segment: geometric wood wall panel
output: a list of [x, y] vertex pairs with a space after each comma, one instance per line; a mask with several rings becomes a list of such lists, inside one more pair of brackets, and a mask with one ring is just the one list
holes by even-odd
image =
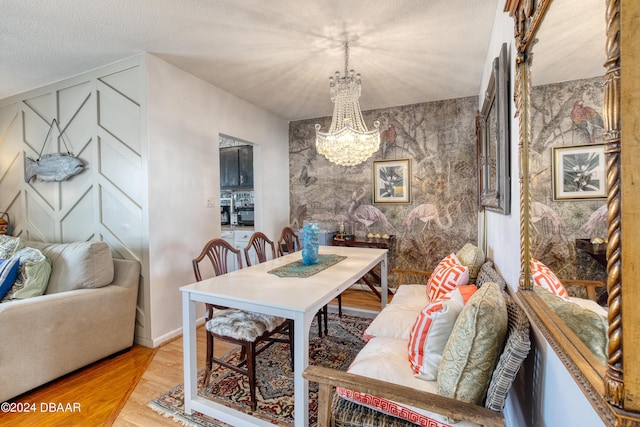
[[18, 110], [14, 104], [0, 109], [0, 210], [9, 214], [11, 224], [12, 234], [21, 232], [22, 216], [22, 200], [20, 200], [23, 176], [22, 143], [20, 136], [22, 132], [21, 129]]
[[96, 206], [94, 194], [89, 187], [85, 194], [78, 197], [73, 209], [69, 209], [67, 213], [61, 220], [61, 225], [62, 241], [68, 242], [79, 241], [87, 241], [94, 240], [95, 228], [93, 221]]
[[[146, 100], [146, 87], [139, 57], [123, 62], [121, 66], [111, 66], [54, 84], [42, 89], [33, 90], [6, 107], [0, 107], [0, 211], [8, 210], [12, 218], [12, 234], [28, 239], [55, 242], [102, 240], [110, 245], [114, 256], [137, 261], [142, 264], [139, 301], [136, 319], [136, 335], [147, 340], [151, 335], [147, 321], [149, 308], [144, 305], [148, 298], [148, 266], [144, 264], [145, 245], [148, 237], [143, 214], [146, 209], [146, 177], [143, 172], [142, 148], [143, 122], [140, 104]], [[67, 152], [68, 149], [85, 163], [83, 172], [61, 182], [43, 182], [33, 179], [28, 183], [24, 183], [24, 157], [37, 159], [40, 153]], [[45, 138], [55, 117], [61, 129], [63, 138], [55, 125], [45, 142]]]
[[51, 211], [50, 206], [43, 203], [39, 195], [28, 189], [25, 192], [27, 218], [28, 222], [27, 237], [28, 240], [42, 240], [48, 242], [55, 242], [57, 238], [57, 229], [58, 225], [54, 216], [50, 214]]
[[129, 197], [137, 201], [142, 200], [145, 190], [142, 185], [142, 160], [140, 155], [135, 153], [126, 146], [122, 144], [111, 135], [106, 133], [99, 137], [99, 158], [101, 175], [107, 179], [121, 191]]
[[99, 126], [108, 132], [123, 144], [127, 146], [137, 154], [141, 153], [140, 128], [140, 106], [116, 90], [103, 83], [98, 82], [98, 112], [99, 110], [98, 122]]
[[107, 188], [104, 186], [100, 186], [101, 212], [101, 217], [102, 223], [110, 233], [115, 236], [135, 255], [137, 259], [142, 259], [143, 241], [143, 220], [141, 207], [122, 195], [115, 187]]

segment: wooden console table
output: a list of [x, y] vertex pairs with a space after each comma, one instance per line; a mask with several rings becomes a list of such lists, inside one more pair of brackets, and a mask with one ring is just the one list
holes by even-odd
[[576, 247], [583, 250], [593, 257], [596, 261], [606, 269], [607, 265], [606, 254], [607, 247], [607, 243], [603, 243], [597, 244], [591, 243], [589, 239], [576, 239]]
[[[376, 238], [367, 238], [363, 240], [349, 240], [333, 238], [331, 242], [332, 246], [361, 247], [385, 249], [389, 250], [389, 254], [391, 254], [395, 245], [395, 235], [390, 235], [388, 239]], [[376, 295], [381, 302], [382, 300], [381, 293], [376, 289], [375, 284], [380, 285], [382, 282], [380, 275], [372, 269], [372, 270], [365, 274], [361, 279], [371, 290]], [[393, 295], [392, 291], [388, 289], [388, 293]]]

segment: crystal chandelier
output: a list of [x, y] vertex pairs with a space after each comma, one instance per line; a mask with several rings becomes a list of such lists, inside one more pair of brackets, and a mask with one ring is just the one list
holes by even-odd
[[330, 77], [330, 91], [331, 99], [334, 104], [334, 110], [329, 132], [320, 132], [320, 125], [316, 123], [316, 147], [318, 152], [326, 157], [329, 161], [339, 165], [350, 166], [360, 164], [368, 158], [379, 149], [380, 140], [379, 121], [374, 122], [375, 131], [368, 131], [363, 119], [358, 100], [361, 93], [361, 85], [360, 74], [355, 74], [354, 70], [347, 71], [349, 57], [348, 42], [345, 42], [345, 72], [344, 77], [340, 78], [340, 72], [336, 72], [334, 77]]

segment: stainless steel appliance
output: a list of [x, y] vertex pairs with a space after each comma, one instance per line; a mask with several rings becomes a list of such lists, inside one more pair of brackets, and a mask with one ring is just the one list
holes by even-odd
[[232, 197], [221, 197], [220, 202], [220, 207], [221, 225], [227, 225], [231, 224], [231, 221], [233, 217], [234, 209], [234, 201]]
[[238, 207], [236, 211], [237, 215], [237, 219], [238, 225], [253, 226], [254, 224], [254, 207]]

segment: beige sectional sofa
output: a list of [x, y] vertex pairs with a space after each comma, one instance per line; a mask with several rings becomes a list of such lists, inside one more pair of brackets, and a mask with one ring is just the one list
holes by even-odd
[[16, 299], [0, 303], [0, 403], [98, 360], [133, 346], [136, 306], [140, 273], [140, 263], [133, 261], [113, 259], [110, 248], [105, 242], [49, 243], [22, 241], [23, 246], [39, 249], [51, 263], [51, 272], [45, 294], [24, 299]]

